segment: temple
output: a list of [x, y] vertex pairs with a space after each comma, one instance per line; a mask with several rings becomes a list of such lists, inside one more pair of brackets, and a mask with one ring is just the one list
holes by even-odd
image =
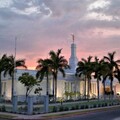
[[[66, 70], [66, 76], [64, 79], [60, 72], [58, 75], [57, 88], [57, 96], [58, 98], [63, 97], [65, 97], [65, 94], [66, 92], [71, 93], [69, 92], [76, 93], [80, 93], [82, 96], [84, 93], [85, 85], [84, 80], [81, 76], [81, 78], [75, 76], [76, 69], [78, 61], [78, 59], [76, 53], [76, 49], [77, 49], [74, 39], [75, 41], [74, 35], [72, 35], [72, 40], [73, 40], [71, 44], [71, 55], [69, 59], [69, 61], [70, 69]], [[22, 73], [27, 72], [31, 75], [36, 76], [36, 70], [25, 70], [17, 69], [16, 77], [15, 82], [15, 94], [22, 97], [19, 97], [20, 100], [23, 100], [25, 97], [25, 93], [26, 89], [23, 84], [21, 84], [18, 80], [19, 76], [23, 75], [22, 74]], [[6, 99], [10, 99], [11, 97], [11, 77], [8, 75], [7, 77], [3, 77], [3, 74], [2, 76], [2, 94]], [[91, 96], [97, 96], [97, 83], [95, 79], [92, 79], [91, 84]], [[115, 94], [120, 93], [120, 86], [117, 80], [115, 80], [113, 84], [113, 89]], [[42, 92], [41, 90], [41, 95], [45, 95], [46, 93], [46, 78], [41, 82]], [[51, 76], [49, 76], [49, 94], [52, 94], [53, 90], [53, 81]], [[103, 86], [101, 81], [100, 83], [100, 94], [102, 97], [103, 93]], [[107, 83], [109, 87], [109, 80], [107, 80], [106, 83], [107, 86]], [[34, 95], [34, 88], [33, 91], [32, 90], [31, 95]]]

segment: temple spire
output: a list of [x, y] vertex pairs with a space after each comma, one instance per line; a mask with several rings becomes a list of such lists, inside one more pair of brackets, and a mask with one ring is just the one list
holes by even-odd
[[69, 59], [69, 64], [71, 68], [70, 72], [75, 73], [76, 71], [76, 69], [78, 61], [76, 54], [76, 44], [74, 42], [75, 38], [74, 34], [71, 34], [72, 38], [72, 42], [73, 41], [71, 45], [71, 55]]

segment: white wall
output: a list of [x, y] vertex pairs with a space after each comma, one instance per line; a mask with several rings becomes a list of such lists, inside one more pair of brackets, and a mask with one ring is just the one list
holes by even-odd
[[58, 87], [57, 92], [57, 97], [63, 97], [63, 95], [65, 92], [65, 80], [58, 80], [57, 85], [57, 89]]

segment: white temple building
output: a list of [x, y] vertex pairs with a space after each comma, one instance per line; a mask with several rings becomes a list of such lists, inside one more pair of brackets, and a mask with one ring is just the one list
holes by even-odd
[[[79, 92], [80, 94], [84, 94], [84, 86], [85, 88], [84, 81], [83, 82], [82, 78], [76, 77], [75, 74], [78, 61], [78, 59], [76, 55], [76, 45], [73, 40], [73, 43], [71, 45], [71, 55], [69, 59], [69, 64], [71, 68], [71, 69], [66, 70], [66, 76], [64, 79], [61, 73], [60, 72], [58, 76], [57, 87], [57, 97], [63, 97], [65, 92], [65, 91], [72, 92]], [[25, 88], [23, 84], [21, 84], [18, 80], [19, 76], [23, 75], [22, 74], [22, 73], [27, 72], [31, 75], [36, 76], [36, 70], [25, 70], [17, 69], [16, 77], [15, 82], [15, 94], [18, 95], [22, 96], [25, 95], [26, 88]], [[2, 94], [8, 99], [12, 98], [11, 97], [11, 77], [8, 76], [4, 78], [2, 75]], [[92, 94], [97, 96], [97, 83], [95, 79], [92, 79], [91, 88], [91, 90]], [[40, 86], [42, 87], [41, 95], [45, 95], [46, 93], [46, 79], [45, 79], [41, 82]], [[120, 86], [116, 79], [116, 82], [114, 82], [114, 93], [120, 93]], [[49, 83], [49, 94], [52, 94], [52, 78], [50, 78]], [[100, 95], [104, 94], [103, 93], [103, 86], [101, 82], [100, 84]], [[33, 91], [32, 90], [31, 95], [35, 94], [34, 93], [34, 88]], [[106, 82], [106, 84], [109, 84], [109, 82]]]

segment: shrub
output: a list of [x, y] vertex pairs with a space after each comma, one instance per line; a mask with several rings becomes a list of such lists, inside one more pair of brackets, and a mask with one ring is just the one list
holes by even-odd
[[110, 106], [113, 104], [109, 103], [109, 107]]
[[76, 104], [75, 109], [79, 109], [79, 105], [77, 105]]
[[52, 112], [57, 112], [57, 108], [58, 107], [54, 106]]
[[34, 115], [37, 113], [33, 112], [33, 116]]
[[117, 103], [117, 105], [120, 105], [120, 103]]
[[63, 109], [66, 111], [70, 110], [69, 109], [67, 106]]
[[26, 110], [27, 112], [28, 108], [26, 105], [23, 109], [24, 109], [25, 112]]
[[102, 107], [106, 106], [104, 105], [106, 104], [102, 103]]
[[1, 108], [2, 113], [3, 112], [6, 112], [6, 107], [3, 105]]
[[101, 104], [98, 104], [98, 107], [101, 107]]
[[96, 108], [97, 107], [95, 103], [93, 106], [93, 108]]
[[27, 103], [25, 102], [18, 101], [18, 105], [22, 105]]
[[62, 106], [60, 106], [59, 111], [64, 111], [64, 107]]
[[66, 102], [73, 102], [75, 100], [72, 99], [68, 99], [70, 100], [66, 100]]
[[106, 106], [107, 106], [107, 103], [103, 104]]
[[90, 105], [89, 108], [93, 108], [93, 105]]
[[81, 104], [80, 109], [84, 109], [85, 107], [86, 106], [82, 105]]
[[33, 110], [35, 111], [39, 111], [40, 109], [40, 107], [34, 107]]
[[8, 104], [12, 103], [11, 100], [5, 100], [5, 103], [10, 103]]
[[75, 108], [76, 107], [72, 106], [71, 110], [75, 110]]
[[89, 108], [88, 105], [83, 106], [86, 108], [84, 109], [88, 109]]
[[114, 101], [114, 105], [117, 105], [116, 101], [115, 103]]

